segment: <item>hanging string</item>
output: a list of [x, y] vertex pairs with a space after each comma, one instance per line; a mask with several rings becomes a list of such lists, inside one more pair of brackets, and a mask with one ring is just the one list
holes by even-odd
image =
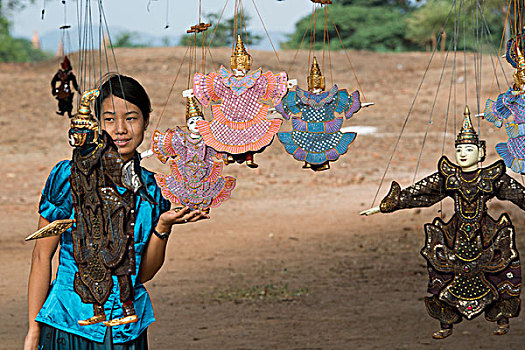
[[[442, 34], [439, 38], [439, 41], [434, 48], [429, 61], [426, 67], [419, 85], [406, 117], [402, 125], [401, 130], [395, 143], [392, 152], [390, 156], [385, 170], [381, 178], [379, 185], [372, 202], [372, 207], [374, 206], [387, 173], [390, 167], [391, 163], [407, 124], [409, 120], [416, 102], [429, 69], [434, 57], [437, 50], [438, 45], [442, 38]], [[451, 15], [454, 7], [457, 1], [455, 0], [446, 18], [445, 23], [442, 27], [440, 33], [443, 33], [447, 25]]]
[[[354, 77], [356, 80], [359, 89], [363, 98], [364, 102], [368, 102], [367, 101], [364, 91], [361, 86], [360, 82], [358, 78], [355, 70], [353, 64], [352, 64], [347, 51], [342, 40], [340, 33], [337, 27], [333, 18], [333, 16], [329, 8], [327, 8], [329, 14], [337, 34], [346, 57], [349, 64], [352, 70]], [[447, 20], [448, 22], [448, 17]]]
[[314, 3], [312, 7], [312, 26], [309, 39], [310, 39], [309, 54], [308, 56], [307, 67], [306, 66], [307, 72], [310, 67], [311, 58], [312, 50], [312, 41], [314, 36], [315, 38], [315, 25], [316, 19], [315, 15], [316, 11], [316, 4]]
[[296, 60], [298, 53], [300, 50], [305, 39], [306, 35], [310, 29], [311, 26], [313, 21], [313, 16], [311, 16], [309, 22], [305, 31], [303, 35], [297, 50], [296, 50], [293, 58], [287, 71], [290, 71], [294, 64]]
[[259, 11], [255, 2], [255, 0], [252, 0], [252, 2], [259, 18], [266, 34], [269, 40], [280, 67], [281, 71], [284, 71], [284, 69], [280, 59], [277, 51], [270, 36], [262, 17]]
[[[208, 48], [210, 48], [215, 37], [216, 32], [218, 27], [219, 27], [220, 23], [226, 8], [230, 0], [225, 1], [225, 5], [222, 10], [218, 19], [217, 24], [216, 24], [209, 43]], [[235, 16], [234, 18], [234, 23], [235, 21]], [[234, 26], [235, 28], [235, 25]]]
[[330, 73], [331, 81], [331, 85], [334, 85], [333, 73], [331, 56], [330, 39], [327, 22], [328, 22], [328, 16], [327, 9], [326, 5], [324, 10], [325, 14], [325, 24], [327, 36], [327, 42], [329, 61]]
[[46, 7], [46, 0], [43, 0], [43, 7], [41, 11], [41, 20], [44, 20], [45, 11]]
[[165, 28], [163, 29], [168, 29], [170, 27], [169, 20], [169, 0], [166, 0], [166, 14], [165, 23], [166, 21]]
[[160, 123], [163, 117], [169, 100], [171, 96], [181, 71], [184, 62], [190, 50], [190, 46], [188, 46], [182, 59], [172, 84], [169, 92], [158, 120], [156, 124], [155, 129], [158, 129]]
[[433, 123], [433, 116], [440, 89], [448, 59], [452, 42], [450, 42], [442, 67], [441, 72], [433, 102], [429, 116], [421, 146], [416, 165], [412, 182], [416, 181], [417, 174], [420, 164], [427, 138], [430, 127]]

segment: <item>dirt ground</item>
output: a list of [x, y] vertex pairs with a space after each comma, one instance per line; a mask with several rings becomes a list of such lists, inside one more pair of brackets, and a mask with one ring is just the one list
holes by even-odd
[[[166, 264], [147, 286], [153, 300], [157, 322], [148, 329], [151, 349], [449, 349], [523, 349], [525, 342], [525, 322], [522, 316], [512, 320], [510, 333], [502, 338], [492, 335], [493, 326], [481, 317], [458, 325], [453, 336], [443, 341], [432, 340], [430, 336], [439, 324], [427, 315], [423, 302], [427, 283], [425, 261], [419, 253], [424, 241], [423, 225], [439, 214], [441, 206], [362, 218], [357, 213], [371, 206], [383, 174], [430, 57], [427, 53], [383, 54], [351, 51], [349, 55], [366, 99], [377, 104], [358, 112], [345, 126], [374, 126], [377, 133], [358, 136], [348, 152], [326, 172], [316, 173], [301, 168], [301, 164], [288, 155], [278, 141], [256, 158], [261, 168], [253, 170], [237, 165], [226, 166], [223, 173], [237, 177], [237, 186], [230, 200], [211, 212], [212, 220], [175, 228], [169, 242]], [[56, 102], [50, 94], [49, 82], [58, 67], [59, 59], [33, 65], [0, 64], [0, 146], [1, 150], [0, 175], [0, 349], [21, 349], [27, 328], [27, 281], [33, 243], [24, 243], [23, 238], [37, 227], [39, 194], [54, 163], [70, 157], [71, 149], [67, 142], [68, 119], [55, 114]], [[434, 57], [378, 197], [384, 196], [392, 179], [397, 179], [405, 187], [412, 182], [427, 125], [429, 129], [416, 178], [420, 178], [433, 172], [442, 151], [447, 110], [453, 64], [452, 57], [442, 53]], [[135, 77], [143, 83], [153, 102], [152, 122], [141, 150], [147, 149], [152, 131], [157, 127], [161, 130], [184, 123], [184, 107], [180, 92], [187, 87], [188, 67], [184, 65], [162, 117], [162, 111], [185, 51], [181, 48], [145, 48], [116, 50], [119, 72]], [[458, 54], [456, 85], [456, 104], [451, 103], [444, 152], [453, 159], [454, 119], [459, 126], [465, 102], [465, 84], [472, 113], [477, 113], [488, 97], [496, 97], [505, 87], [503, 76], [498, 74], [502, 88], [496, 86], [490, 57], [483, 57], [481, 80], [476, 87], [473, 56], [468, 55], [467, 75]], [[332, 53], [332, 74], [326, 62], [327, 85], [333, 79], [341, 88], [356, 89], [357, 84], [345, 54]], [[279, 52], [283, 68], [305, 88], [308, 54], [301, 52], [290, 70], [294, 52]], [[525, 215], [512, 204], [496, 202], [491, 205], [493, 216], [508, 210], [517, 228], [518, 248], [525, 248]], [[482, 120], [480, 130], [488, 145], [487, 165], [498, 159], [493, 145], [505, 139], [504, 131], [492, 128]], [[279, 65], [273, 53], [252, 51], [255, 65], [278, 72]], [[158, 172], [167, 172], [168, 168], [153, 158], [144, 161], [145, 167]], [[229, 50], [212, 51], [214, 62], [229, 62]], [[434, 109], [431, 113], [445, 60], [446, 66]], [[445, 216], [451, 217], [450, 203], [448, 199], [442, 208]], [[78, 55], [71, 55], [74, 66], [78, 63]], [[283, 129], [290, 130], [290, 123], [285, 121]]]

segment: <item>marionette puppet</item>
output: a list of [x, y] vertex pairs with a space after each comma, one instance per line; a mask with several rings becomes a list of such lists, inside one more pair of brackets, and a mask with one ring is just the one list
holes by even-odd
[[234, 52], [231, 58], [231, 72], [221, 65], [219, 72], [213, 72], [206, 75], [199, 73], [195, 74], [193, 80], [193, 92], [202, 105], [206, 107], [212, 102], [221, 102], [211, 106], [213, 118], [211, 122], [203, 120], [197, 121], [197, 127], [204, 140], [205, 144], [213, 148], [218, 152], [225, 153], [224, 162], [228, 164], [234, 162], [243, 163], [252, 168], [259, 167], [254, 161], [254, 153], [262, 152], [272, 141], [274, 136], [278, 131], [282, 122], [280, 119], [266, 119], [270, 106], [259, 102], [261, 100], [271, 101], [274, 105], [278, 104], [286, 93], [288, 86], [287, 75], [284, 71], [274, 75], [271, 71], [263, 73], [261, 68], [250, 73], [251, 57], [246, 50], [240, 35], [238, 35]]
[[[70, 118], [73, 107], [73, 99], [74, 93], [72, 88], [79, 91], [76, 78], [72, 71], [72, 66], [67, 56], [66, 55], [61, 63], [61, 67], [53, 77], [51, 82], [52, 94], [58, 101], [58, 110], [56, 113], [63, 116], [66, 112]], [[59, 83], [58, 88], [57, 83]]]
[[307, 78], [308, 86], [308, 92], [297, 87], [295, 91], [289, 91], [276, 109], [286, 120], [292, 118], [293, 132], [279, 132], [278, 137], [287, 152], [297, 160], [305, 162], [303, 168], [319, 171], [330, 169], [330, 161], [335, 161], [343, 154], [347, 152], [349, 145], [355, 140], [356, 132], [342, 133], [340, 130], [343, 124], [343, 117], [336, 117], [335, 113], [343, 113], [348, 120], [361, 109], [360, 96], [358, 90], [350, 94], [346, 90], [340, 89], [335, 84], [329, 91], [325, 91], [325, 79], [319, 67], [316, 57], [314, 56], [310, 72]]
[[[499, 128], [504, 125], [508, 136], [508, 141], [504, 143], [497, 143], [496, 150], [507, 166], [517, 173], [525, 174], [525, 59], [521, 50], [518, 44], [519, 36], [517, 40], [513, 39], [509, 40], [506, 58], [510, 64], [518, 70], [514, 74], [514, 84], [506, 92], [499, 95], [495, 102], [488, 98], [484, 114], [485, 119]], [[512, 121], [508, 119], [512, 117]]]
[[440, 321], [441, 329], [433, 334], [433, 338], [440, 339], [450, 336], [453, 331], [453, 325], [460, 322], [464, 317], [470, 320], [484, 312], [488, 321], [497, 322], [496, 335], [505, 335], [509, 329], [509, 318], [518, 316], [520, 311], [521, 271], [519, 257], [515, 242], [515, 230], [508, 215], [503, 213], [496, 221], [487, 213], [487, 202], [495, 197], [501, 200], [508, 200], [525, 210], [525, 187], [506, 174], [505, 162], [500, 160], [489, 166], [481, 168], [478, 164], [485, 159], [485, 141], [480, 140], [470, 121], [470, 113], [466, 107], [464, 122], [455, 143], [457, 165], [444, 156], [439, 160], [437, 172], [404, 189], [394, 180], [387, 196], [382, 201], [380, 206], [361, 212], [361, 216], [379, 213], [390, 213], [401, 209], [431, 206], [447, 197], [453, 198], [456, 212], [447, 223], [436, 217], [433, 222], [425, 225], [426, 241], [421, 253], [427, 261], [429, 277], [428, 292], [432, 295], [425, 298], [426, 307], [430, 316]]
[[152, 150], [163, 164], [167, 161], [171, 170], [171, 175], [156, 174], [155, 178], [165, 198], [176, 204], [186, 206], [192, 210], [208, 211], [212, 207], [216, 207], [229, 198], [236, 182], [235, 178], [221, 175], [223, 166], [222, 155], [210, 147], [206, 145], [197, 127], [197, 123], [205, 119], [194, 97], [188, 97], [186, 111], [186, 122], [189, 132], [185, 131], [178, 127], [173, 130], [169, 129], [164, 133], [155, 130], [152, 137]]
[[[69, 131], [70, 144], [74, 147], [70, 179], [72, 199], [75, 216], [75, 220], [59, 220], [50, 224], [31, 235], [26, 240], [58, 235], [64, 232], [74, 224], [72, 231], [74, 259], [78, 268], [72, 287], [84, 303], [93, 305], [93, 316], [87, 319], [78, 321], [79, 325], [86, 326], [102, 322], [107, 326], [115, 326], [138, 321], [133, 302], [134, 298], [134, 290], [131, 277], [136, 272], [134, 245], [135, 202], [138, 194], [146, 201], [156, 204], [147, 192], [138, 174], [140, 165], [138, 155], [126, 162], [122, 160], [117, 147], [106, 131], [99, 131], [98, 122], [90, 112], [90, 101], [99, 96], [99, 90], [92, 90], [83, 94], [78, 111], [71, 119], [71, 127]], [[114, 285], [112, 276], [116, 276], [123, 310], [123, 317], [107, 321], [103, 305], [111, 294]]]

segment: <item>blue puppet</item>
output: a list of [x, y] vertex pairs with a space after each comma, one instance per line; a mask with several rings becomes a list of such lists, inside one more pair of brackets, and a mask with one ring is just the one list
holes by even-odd
[[507, 60], [517, 70], [514, 74], [514, 84], [506, 92], [499, 95], [495, 102], [488, 98], [484, 114], [486, 120], [493, 123], [497, 127], [505, 126], [508, 137], [507, 142], [496, 144], [496, 152], [502, 157], [507, 167], [511, 168], [514, 172], [518, 173], [525, 174], [525, 59], [518, 44], [519, 38], [509, 40], [507, 52]]
[[288, 92], [276, 109], [286, 119], [292, 118], [293, 132], [279, 132], [278, 137], [288, 153], [292, 155], [296, 160], [305, 162], [303, 168], [308, 168], [317, 171], [326, 170], [330, 168], [329, 162], [337, 160], [342, 154], [346, 153], [350, 144], [354, 141], [356, 134], [352, 132], [344, 133], [340, 130], [343, 123], [343, 117], [334, 115], [344, 113], [347, 119], [351, 118], [361, 107], [359, 92], [355, 91], [350, 94], [345, 90], [340, 90], [335, 84], [329, 91], [325, 91], [325, 82], [315, 56], [308, 79], [308, 92], [299, 88], [294, 91]]

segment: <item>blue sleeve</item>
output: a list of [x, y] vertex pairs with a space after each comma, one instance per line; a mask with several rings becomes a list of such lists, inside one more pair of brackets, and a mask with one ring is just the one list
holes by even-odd
[[357, 90], [350, 94], [345, 90], [339, 90], [338, 95], [338, 102], [335, 111], [336, 113], [340, 113], [344, 112], [347, 119], [350, 119], [354, 113], [358, 112], [361, 108], [360, 95]]
[[46, 182], [44, 189], [43, 189], [39, 206], [39, 214], [45, 219], [50, 222], [60, 219], [68, 219], [71, 217], [73, 205], [72, 204], [71, 189], [69, 179], [71, 172], [71, 166], [70, 161], [62, 161], [53, 168]]
[[152, 214], [152, 224], [151, 231], [155, 228], [157, 224], [161, 214], [171, 209], [171, 203], [166, 199], [162, 196], [161, 190], [158, 186], [153, 175], [153, 173], [146, 169], [142, 168], [143, 179], [146, 188], [148, 192], [153, 198], [156, 204], [154, 206]]

